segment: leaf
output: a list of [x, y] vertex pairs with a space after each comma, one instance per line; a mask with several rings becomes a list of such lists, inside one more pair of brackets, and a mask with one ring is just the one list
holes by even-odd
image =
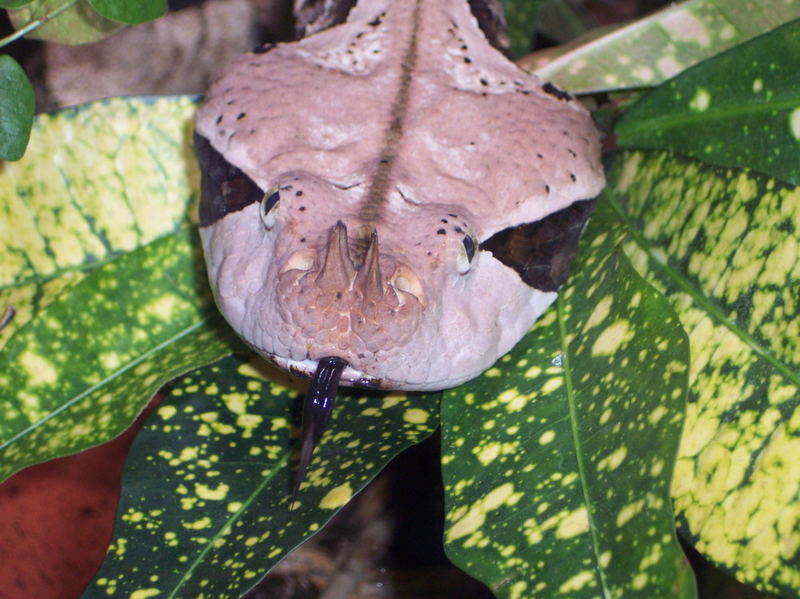
[[34, 0], [0, 0], [0, 8], [5, 9], [9, 9], [18, 8], [27, 4]]
[[189, 369], [231, 352], [231, 343], [210, 302], [197, 239], [185, 226], [189, 203], [196, 195], [197, 179], [192, 160], [187, 163], [189, 124], [196, 103], [188, 98], [103, 101], [36, 119], [28, 152], [21, 162], [4, 164], [0, 177], [0, 312], [14, 306], [17, 316], [2, 332], [7, 342], [0, 358], [0, 476], [6, 476], [26, 465], [83, 449], [111, 438], [127, 426], [162, 382]]
[[597, 38], [594, 33], [576, 47], [569, 47], [555, 58], [552, 51], [546, 54], [547, 64], [541, 64], [534, 55], [522, 62], [526, 68], [574, 93], [583, 93], [655, 86], [697, 63], [800, 16], [800, 2], [796, 0], [690, 0], [675, 5]]
[[87, 44], [98, 41], [107, 37], [119, 29], [121, 25], [100, 15], [92, 8], [87, 0], [78, 0], [64, 9], [67, 0], [34, 0], [19, 8], [8, 11], [9, 18], [15, 29], [20, 30], [36, 20], [42, 20], [43, 24], [26, 34], [26, 38], [71, 45]]
[[687, 339], [669, 305], [635, 273], [620, 249], [620, 226], [602, 201], [588, 227], [571, 280], [552, 310], [539, 320], [524, 340], [478, 380], [444, 394], [442, 407], [443, 461], [446, 501], [446, 550], [455, 563], [490, 586], [498, 597], [656, 597], [693, 596], [693, 581], [675, 537], [669, 486], [684, 413], [688, 354]]
[[625, 247], [638, 271], [666, 294], [689, 334], [692, 358], [687, 419], [673, 483], [673, 495], [681, 529], [699, 551], [743, 581], [787, 597], [796, 597], [800, 584], [800, 516], [798, 455], [800, 448], [800, 189], [751, 171], [716, 167], [665, 152], [627, 150], [618, 156], [609, 178], [609, 192], [619, 213], [625, 218], [635, 240]]
[[35, 101], [33, 89], [24, 71], [12, 57], [3, 54], [0, 58], [0, 122], [0, 160], [18, 160], [24, 154], [29, 138], [32, 125], [35, 106]]
[[0, 330], [0, 346], [60, 292], [80, 281], [87, 272], [112, 259], [174, 231], [186, 222], [190, 203], [197, 197], [199, 181], [190, 143], [190, 129], [196, 103], [192, 98], [105, 100], [36, 117], [26, 158], [16, 163], [5, 163], [0, 170], [0, 314], [9, 306], [16, 307], [16, 316], [8, 327]]
[[0, 402], [0, 476], [5, 478], [24, 466], [88, 448], [110, 439], [129, 426], [156, 390], [167, 381], [199, 364], [207, 363], [230, 353], [235, 346], [209, 298], [195, 230], [184, 229], [107, 263], [49, 304], [36, 318], [16, 333], [0, 355], [0, 388], [4, 390]]
[[153, 20], [163, 15], [167, 12], [167, 0], [139, 0], [132, 2], [129, 0], [89, 0], [89, 2], [96, 11], [103, 16], [116, 21], [128, 24], [139, 24]]
[[127, 597], [238, 597], [253, 585], [291, 549], [316, 532], [398, 452], [428, 436], [437, 427], [438, 394], [343, 395], [338, 398], [331, 425], [317, 451], [293, 510], [288, 505], [293, 473], [292, 404], [298, 397], [298, 381], [254, 358], [250, 363], [232, 357], [183, 377], [149, 420], [133, 444], [126, 467], [114, 538], [103, 566], [83, 596], [87, 599], [111, 594]]
[[619, 147], [657, 148], [676, 151], [716, 165], [746, 167], [795, 184], [800, 183], [800, 88], [797, 84], [797, 66], [800, 61], [800, 20], [796, 20], [697, 66], [655, 90], [631, 107], [617, 123], [616, 129]]
[[504, 10], [506, 18], [511, 54], [515, 57], [522, 56], [530, 52], [536, 19], [544, 0], [503, 0]]

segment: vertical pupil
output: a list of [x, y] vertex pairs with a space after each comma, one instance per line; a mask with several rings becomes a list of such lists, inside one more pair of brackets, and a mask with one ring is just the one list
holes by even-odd
[[463, 239], [462, 243], [463, 243], [469, 263], [472, 261], [475, 254], [475, 245], [473, 240], [470, 235], [466, 235]]
[[267, 197], [261, 212], [265, 214], [269, 213], [274, 206], [276, 205], [280, 198], [279, 191], [275, 191]]

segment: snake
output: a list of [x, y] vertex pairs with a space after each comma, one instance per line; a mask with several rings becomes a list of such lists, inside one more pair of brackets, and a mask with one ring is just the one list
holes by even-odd
[[305, 401], [298, 472], [304, 472], [328, 422], [338, 385], [409, 391], [431, 391], [451, 388], [478, 376], [515, 345], [554, 300], [567, 275], [581, 233], [604, 183], [599, 133], [588, 111], [571, 94], [518, 67], [499, 50], [480, 15], [481, 0], [362, 0], [346, 10], [343, 21], [291, 42], [263, 45], [228, 64], [211, 85], [195, 121], [195, 146], [202, 173], [199, 225], [210, 285], [221, 314], [250, 348], [283, 369], [312, 379]]

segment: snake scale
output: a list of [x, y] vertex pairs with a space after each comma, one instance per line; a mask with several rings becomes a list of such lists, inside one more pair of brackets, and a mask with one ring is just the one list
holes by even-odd
[[301, 476], [327, 422], [338, 383], [383, 389], [434, 390], [455, 386], [480, 374], [513, 346], [554, 299], [567, 274], [581, 230], [604, 183], [598, 133], [587, 111], [569, 94], [517, 67], [491, 45], [473, 12], [480, 0], [363, 0], [350, 9], [345, 21], [295, 42], [264, 45], [227, 66], [212, 85], [196, 121], [195, 143], [203, 174], [200, 225], [211, 287], [223, 316], [250, 347], [279, 366], [313, 378], [305, 406], [300, 465]]

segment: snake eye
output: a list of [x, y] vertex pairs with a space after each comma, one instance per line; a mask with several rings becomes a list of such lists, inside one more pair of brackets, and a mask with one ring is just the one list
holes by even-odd
[[271, 230], [275, 224], [276, 221], [277, 209], [280, 202], [280, 195], [278, 190], [276, 190], [263, 194], [260, 205], [260, 215], [263, 225], [267, 230]]
[[477, 241], [472, 233], [467, 233], [462, 240], [462, 245], [459, 249], [459, 253], [457, 259], [457, 269], [460, 274], [465, 274], [471, 267], [476, 256], [478, 245]]

